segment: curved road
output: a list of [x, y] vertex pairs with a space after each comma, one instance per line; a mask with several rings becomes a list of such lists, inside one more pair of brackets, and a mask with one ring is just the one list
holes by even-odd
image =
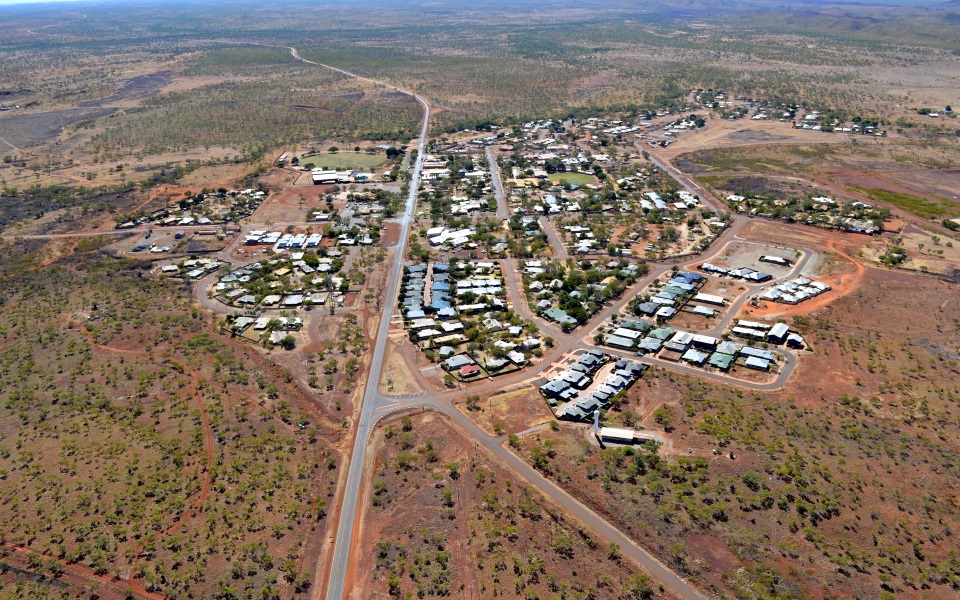
[[[491, 438], [448, 403], [457, 393], [449, 392], [398, 402], [377, 393], [377, 383], [381, 376], [390, 320], [388, 312], [381, 316], [372, 363], [367, 380], [359, 420], [354, 429], [355, 439], [342, 503], [327, 587], [326, 600], [342, 600], [345, 594], [347, 569], [351, 558], [352, 540], [362, 486], [367, 443], [373, 427], [385, 414], [403, 408], [434, 408], [448, 414], [465, 430], [524, 478], [606, 539], [619, 543], [625, 554], [634, 560], [667, 588], [686, 600], [702, 600], [704, 596], [622, 533], [557, 486], [544, 478], [520, 458], [503, 448], [497, 438]], [[294, 48], [289, 48], [293, 57], [304, 62], [323, 67], [413, 96], [424, 106], [424, 118], [419, 140], [419, 152], [410, 183], [410, 191], [405, 212], [401, 222], [401, 232], [385, 296], [385, 311], [391, 311], [401, 275], [405, 245], [415, 206], [430, 116], [430, 105], [416, 94], [332, 67], [303, 59]], [[544, 361], [532, 372], [539, 372], [549, 367], [551, 363]], [[495, 389], [503, 389], [502, 382], [488, 382]], [[529, 371], [521, 375], [526, 379], [531, 375]]]

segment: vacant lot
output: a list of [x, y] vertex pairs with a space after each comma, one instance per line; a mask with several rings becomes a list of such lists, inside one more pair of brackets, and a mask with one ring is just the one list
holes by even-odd
[[469, 401], [457, 406], [473, 419], [489, 434], [508, 435], [524, 431], [530, 428], [550, 422], [554, 419], [554, 415], [548, 408], [545, 400], [536, 387], [523, 387], [519, 389], [496, 394], [491, 396]]

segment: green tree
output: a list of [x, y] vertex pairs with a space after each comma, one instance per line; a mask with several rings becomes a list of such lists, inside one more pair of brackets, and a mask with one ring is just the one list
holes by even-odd
[[668, 432], [673, 430], [673, 417], [669, 409], [665, 407], [658, 407], [653, 413], [654, 420], [659, 424], [661, 424], [664, 428]]
[[552, 547], [553, 551], [558, 554], [567, 558], [571, 558], [573, 555], [573, 544], [571, 539], [567, 536], [561, 536], [556, 539]]

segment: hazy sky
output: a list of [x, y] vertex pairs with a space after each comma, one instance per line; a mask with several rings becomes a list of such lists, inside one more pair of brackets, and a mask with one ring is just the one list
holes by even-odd
[[[41, 3], [36, 0], [0, 0], [0, 6], [6, 5], [19, 4], [37, 4]], [[77, 0], [43, 0], [42, 4], [43, 3], [58, 2], [71, 2]]]

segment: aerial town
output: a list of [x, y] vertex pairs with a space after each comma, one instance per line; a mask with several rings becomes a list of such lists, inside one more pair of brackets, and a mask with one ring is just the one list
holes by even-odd
[[953, 108], [960, 80], [955, 4], [703, 7], [591, 7], [535, 2], [528, 6], [395, 5], [372, 0], [367, 4], [250, 7], [241, 3], [128, 7], [79, 3], [0, 6], [7, 41], [0, 42], [0, 298], [0, 586], [9, 598], [239, 599], [458, 598], [670, 599], [951, 598], [960, 590], [960, 561], [952, 532], [960, 527], [960, 178], [960, 131]]

